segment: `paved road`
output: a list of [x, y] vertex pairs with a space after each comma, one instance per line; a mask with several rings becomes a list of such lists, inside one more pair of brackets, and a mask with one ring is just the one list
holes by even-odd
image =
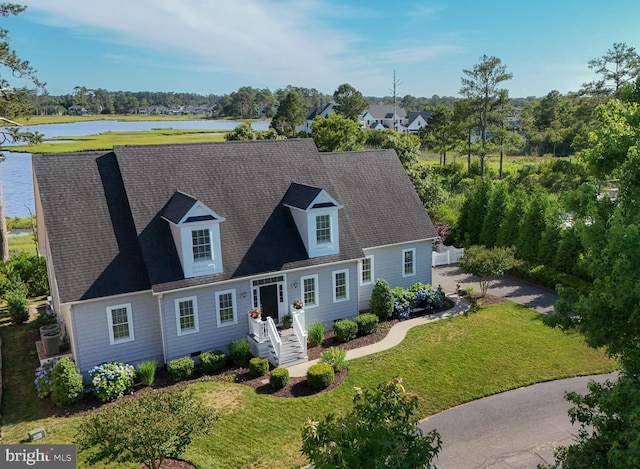
[[555, 447], [571, 444], [578, 427], [571, 425], [567, 412], [571, 405], [563, 398], [566, 391], [586, 392], [588, 380], [593, 379], [600, 382], [614, 378], [615, 374], [581, 377], [538, 384], [488, 397], [448, 410], [422, 421], [420, 426], [424, 432], [436, 428], [441, 435], [444, 444], [435, 464], [440, 469], [470, 469], [493, 468], [497, 469], [536, 468], [537, 464], [553, 462], [553, 451]]
[[[504, 276], [491, 282], [488, 293], [497, 296], [504, 297], [542, 313], [548, 313], [553, 310], [553, 306], [557, 298], [557, 294], [552, 290], [533, 285], [516, 278], [508, 276]], [[453, 266], [444, 266], [433, 268], [433, 279], [432, 284], [436, 286], [441, 284], [446, 293], [454, 292], [456, 289], [456, 283], [461, 283], [462, 289], [472, 285], [479, 292], [479, 286], [476, 278], [463, 272], [458, 265]]]

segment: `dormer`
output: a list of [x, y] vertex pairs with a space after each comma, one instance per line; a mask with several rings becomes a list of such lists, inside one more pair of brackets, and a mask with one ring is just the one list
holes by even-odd
[[285, 206], [289, 208], [310, 259], [339, 253], [339, 236], [338, 209], [344, 208], [323, 189], [299, 183], [291, 183], [283, 202]]
[[185, 278], [195, 277], [219, 273], [223, 270], [221, 254], [220, 229], [220, 223], [225, 220], [217, 214], [202, 202], [191, 196], [180, 191], [176, 191], [165, 207], [162, 213], [162, 218], [168, 222], [183, 270]]

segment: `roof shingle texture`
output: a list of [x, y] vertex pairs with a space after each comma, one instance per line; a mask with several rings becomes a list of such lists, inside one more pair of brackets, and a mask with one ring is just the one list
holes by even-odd
[[[116, 146], [114, 152], [49, 155], [34, 155], [34, 172], [40, 192], [51, 253], [62, 303], [150, 289], [158, 292], [282, 270], [361, 258], [364, 248], [435, 237], [435, 231], [393, 150], [319, 154], [311, 138], [266, 141], [168, 145]], [[220, 223], [223, 273], [185, 279], [166, 217], [173, 220], [186, 213], [189, 204], [197, 199], [226, 220]], [[340, 253], [329, 256], [309, 259], [290, 212], [283, 202], [287, 193], [306, 200], [323, 189], [345, 207], [339, 210]]]

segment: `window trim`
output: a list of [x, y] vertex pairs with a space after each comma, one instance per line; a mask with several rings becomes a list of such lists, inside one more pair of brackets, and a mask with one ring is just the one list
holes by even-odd
[[[225, 327], [237, 324], [238, 317], [237, 312], [236, 289], [230, 289], [228, 290], [219, 291], [215, 293], [215, 301], [216, 319], [217, 327]], [[220, 317], [220, 296], [224, 295], [226, 294], [231, 294], [232, 308], [233, 316], [233, 320], [229, 321], [221, 322]]]
[[[316, 245], [320, 246], [325, 245], [329, 245], [333, 243], [333, 236], [332, 227], [331, 214], [326, 213], [324, 214], [315, 214], [315, 237]], [[327, 227], [321, 228], [318, 228], [318, 221], [320, 217], [326, 217], [328, 225]], [[324, 232], [324, 231], [328, 231], [328, 239], [324, 239], [320, 240], [318, 236], [320, 229]]]
[[[174, 300], [176, 320], [177, 335], [180, 336], [191, 334], [199, 332], [199, 324], [198, 313], [197, 296], [192, 296], [190, 297], [178, 298]], [[180, 320], [180, 303], [186, 302], [191, 300], [192, 304], [194, 321], [194, 328], [192, 329], [182, 330]]]
[[[414, 248], [402, 249], [402, 277], [410, 277], [416, 275], [416, 249]], [[412, 252], [412, 259], [411, 266], [412, 268], [410, 273], [407, 273], [406, 270], [407, 263], [406, 262], [406, 253]]]
[[[128, 342], [135, 340], [134, 330], [133, 326], [132, 309], [131, 303], [125, 303], [127, 304], [122, 304], [110, 306], [106, 307], [109, 334], [110, 344], [115, 345]], [[129, 328], [129, 336], [125, 338], [115, 338], [114, 333], [113, 327], [114, 327], [112, 314], [114, 310], [118, 310], [120, 309], [125, 309], [126, 311], [128, 328]]]
[[[349, 283], [349, 269], [343, 269], [337, 270], [332, 272], [333, 284], [333, 302], [336, 303], [350, 300]], [[346, 293], [345, 297], [337, 297], [336, 293], [337, 287], [337, 276], [342, 273], [346, 274], [345, 275], [345, 293]]]
[[[213, 261], [215, 256], [214, 255], [213, 235], [211, 229], [207, 227], [201, 227], [199, 228], [193, 228], [190, 230], [191, 238], [191, 249], [192, 261], [194, 264]], [[195, 232], [207, 232], [208, 238], [208, 247], [209, 253], [208, 257], [200, 257], [196, 259], [194, 250], [196, 246], [193, 241], [193, 237]], [[198, 246], [205, 246], [204, 244]]]
[[[312, 275], [304, 276], [300, 277], [301, 298], [304, 304], [304, 309], [310, 308], [319, 307], [319, 277], [317, 273]], [[315, 303], [307, 303], [305, 299], [305, 287], [304, 282], [309, 279], [313, 279], [314, 283]]]
[[[361, 286], [373, 284], [375, 280], [374, 267], [374, 255], [366, 255], [364, 259], [359, 262], [359, 283]], [[366, 258], [370, 261], [370, 270], [371, 278], [365, 282], [363, 279], [363, 274], [364, 270], [363, 267], [363, 263]]]

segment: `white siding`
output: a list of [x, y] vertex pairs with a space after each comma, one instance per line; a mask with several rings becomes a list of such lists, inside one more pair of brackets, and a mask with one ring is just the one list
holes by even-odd
[[[69, 334], [75, 339], [74, 348], [77, 365], [84, 374], [94, 366], [104, 362], [120, 361], [134, 365], [139, 362], [152, 359], [161, 364], [163, 359], [160, 323], [156, 299], [150, 292], [121, 297], [88, 302], [72, 306], [71, 316], [73, 323], [73, 330]], [[122, 304], [131, 303], [133, 326], [135, 333], [135, 340], [110, 345], [109, 329], [106, 311], [108, 307]]]

